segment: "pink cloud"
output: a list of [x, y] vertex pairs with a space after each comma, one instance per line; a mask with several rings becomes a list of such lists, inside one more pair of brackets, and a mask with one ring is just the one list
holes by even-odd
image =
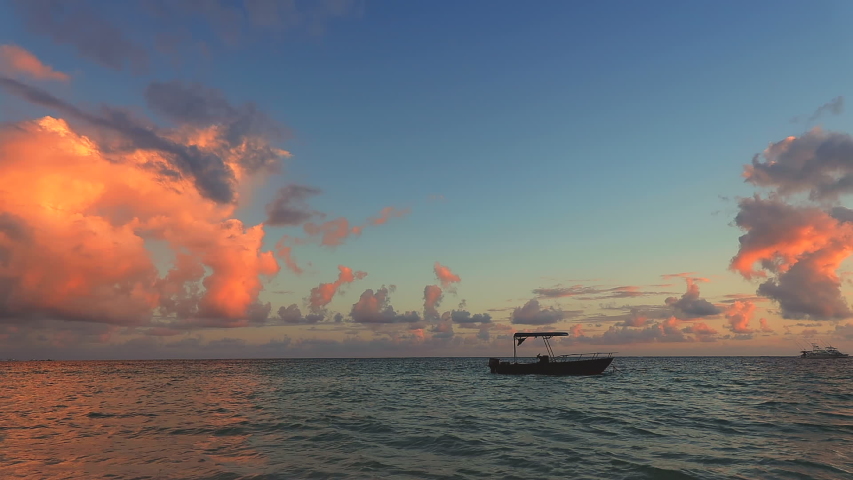
[[767, 333], [773, 333], [774, 331], [770, 326], [768, 322], [765, 318], [761, 318], [759, 321], [761, 331]]
[[[204, 196], [192, 181], [159, 174], [165, 161], [157, 151], [134, 151], [123, 155], [113, 150], [108, 158], [95, 140], [77, 134], [64, 121], [48, 117], [0, 129], [0, 177], [4, 178], [0, 199], [5, 211], [0, 216], [0, 247], [8, 253], [8, 261], [0, 268], [4, 277], [13, 278], [9, 295], [0, 301], [7, 314], [20, 318], [39, 315], [78, 320], [123, 324], [147, 324], [155, 311], [162, 308], [168, 315], [219, 318], [221, 326], [246, 325], [249, 314], [258, 314], [257, 297], [263, 287], [263, 279], [277, 274], [279, 267], [271, 252], [262, 251], [264, 232], [262, 225], [250, 227], [231, 217], [237, 205], [218, 203]], [[145, 245], [148, 239], [161, 241], [175, 253], [175, 264], [165, 277], [160, 278]], [[234, 158], [233, 168], [243, 177], [248, 177]], [[204, 144], [195, 144], [195, 148], [204, 150]]]
[[[846, 219], [847, 210], [837, 206], [832, 215], [816, 207], [787, 205], [776, 196], [766, 200], [756, 196], [742, 199], [739, 204], [740, 211], [734, 222], [747, 233], [740, 237], [740, 249], [731, 262], [731, 269], [748, 279], [767, 278], [758, 288], [758, 293], [778, 302], [786, 318], [840, 319], [853, 315], [840, 291], [841, 282], [836, 272], [841, 264], [853, 251], [853, 224]], [[755, 269], [757, 263], [761, 268]]]
[[51, 67], [44, 64], [34, 55], [21, 47], [14, 45], [0, 45], [0, 73], [4, 73], [8, 75], [20, 73], [39, 80], [50, 80], [67, 81], [71, 78], [66, 74], [55, 70]]
[[368, 324], [414, 323], [421, 320], [417, 312], [397, 312], [390, 303], [390, 295], [391, 289], [383, 286], [375, 291], [368, 289], [362, 293], [357, 303], [353, 305], [350, 314], [353, 321], [357, 323]]
[[276, 243], [276, 253], [278, 257], [284, 261], [287, 268], [294, 273], [298, 275], [303, 273], [303, 269], [298, 265], [292, 255], [292, 247], [285, 244], [289, 240], [289, 236], [285, 235]]
[[755, 310], [755, 306], [752, 302], [746, 301], [737, 301], [726, 311], [725, 315], [730, 325], [732, 332], [739, 334], [749, 334], [755, 331], [749, 327], [750, 319]]
[[410, 213], [410, 209], [406, 208], [407, 209], [398, 210], [393, 207], [384, 207], [380, 212], [379, 217], [370, 219], [370, 224], [375, 225], [381, 225], [386, 223], [390, 218], [395, 217], [401, 217], [406, 215]]
[[665, 300], [666, 305], [673, 307], [682, 314], [688, 317], [699, 317], [716, 315], [720, 313], [720, 309], [716, 306], [706, 300], [701, 298], [699, 288], [696, 281], [707, 281], [703, 279], [685, 276], [687, 274], [679, 274], [678, 276], [684, 276], [687, 285], [687, 290], [681, 298], [669, 297]]
[[357, 279], [362, 279], [367, 276], [367, 272], [359, 271], [354, 271], [350, 268], [342, 265], [338, 265], [339, 275], [337, 281], [330, 283], [321, 283], [319, 286], [312, 289], [309, 298], [309, 303], [311, 310], [315, 313], [320, 312], [326, 305], [330, 303], [334, 296], [344, 284], [351, 283]]
[[460, 277], [452, 272], [448, 267], [442, 265], [438, 262], [435, 262], [434, 267], [434, 271], [436, 276], [441, 283], [443, 287], [447, 288], [453, 283], [457, 283], [461, 281]]
[[424, 289], [424, 319], [438, 319], [440, 316], [437, 309], [442, 299], [443, 293], [441, 288], [436, 285], [427, 285]]
[[[309, 237], [320, 237], [320, 245], [329, 246], [338, 246], [344, 243], [346, 239], [353, 235], [357, 236], [361, 235], [367, 226], [376, 226], [384, 224], [391, 218], [404, 216], [409, 213], [409, 209], [401, 210], [397, 210], [392, 207], [386, 207], [381, 210], [379, 218], [371, 218], [366, 225], [351, 225], [347, 218], [341, 217], [318, 224], [310, 222], [304, 224], [303, 229]], [[300, 240], [299, 243], [304, 243], [308, 240]]]

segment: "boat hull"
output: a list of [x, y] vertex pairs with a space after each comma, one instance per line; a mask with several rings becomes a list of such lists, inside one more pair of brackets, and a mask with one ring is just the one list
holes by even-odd
[[569, 376], [592, 375], [602, 374], [612, 362], [613, 357], [606, 357], [602, 358], [557, 362], [517, 363], [503, 362], [494, 358], [490, 359], [489, 366], [492, 374], [511, 374], [515, 375], [528, 374], [553, 375]]

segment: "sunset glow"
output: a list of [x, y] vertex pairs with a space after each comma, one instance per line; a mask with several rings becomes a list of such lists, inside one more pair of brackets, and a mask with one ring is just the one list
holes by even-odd
[[[635, 31], [669, 32], [677, 22], [622, 25], [618, 34], [586, 26], [578, 5], [551, 4], [518, 25], [510, 11], [450, 13], [435, 25], [418, 8], [345, 1], [301, 4], [300, 16], [270, 7], [267, 20], [240, 1], [215, 16], [197, 6], [90, 10], [91, 16], [63, 16], [47, 2], [13, 2], [0, 6], [0, 290], [0, 356], [14, 358], [172, 358], [484, 356], [511, 354], [514, 331], [567, 331], [555, 344], [569, 352], [597, 347], [630, 355], [795, 355], [801, 343], [815, 341], [853, 350], [851, 259], [853, 252], [853, 126], [844, 108], [846, 83], [813, 75], [827, 66], [812, 58], [787, 68], [799, 38], [754, 31], [750, 20], [729, 27], [733, 35], [756, 36], [754, 51], [736, 49], [714, 29], [680, 33], [684, 41], [634, 45]], [[767, 12], [747, 10], [757, 20]]]

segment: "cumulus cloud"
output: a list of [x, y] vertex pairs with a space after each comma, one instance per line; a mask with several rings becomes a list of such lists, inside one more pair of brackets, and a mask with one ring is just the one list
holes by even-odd
[[757, 196], [741, 199], [739, 203], [740, 211], [735, 219], [736, 225], [747, 232], [739, 238], [740, 248], [730, 264], [732, 269], [748, 279], [771, 276], [758, 287], [758, 294], [777, 301], [785, 318], [841, 319], [851, 317], [851, 311], [841, 293], [841, 282], [836, 272], [841, 264], [853, 251], [853, 224], [833, 218], [830, 214], [817, 207], [788, 205], [776, 196], [766, 199]]
[[274, 199], [266, 207], [267, 218], [265, 224], [273, 226], [301, 225], [315, 215], [321, 215], [320, 212], [314, 211], [310, 209], [305, 201], [308, 197], [322, 193], [319, 189], [313, 187], [293, 184], [283, 187], [278, 190]]
[[325, 306], [329, 304], [335, 295], [343, 285], [353, 282], [358, 279], [362, 279], [367, 276], [367, 273], [362, 271], [354, 271], [350, 268], [342, 265], [338, 265], [339, 273], [336, 282], [326, 283], [322, 283], [310, 291], [309, 302], [310, 308], [313, 313], [318, 313], [324, 310]]
[[716, 340], [717, 331], [703, 322], [693, 322], [692, 324], [681, 330], [685, 333], [690, 333], [695, 335], [698, 340], [707, 342]]
[[491, 323], [491, 317], [488, 313], [472, 314], [468, 311], [462, 310], [452, 310], [450, 313], [450, 318], [452, 322], [460, 324]]
[[453, 283], [457, 283], [461, 281], [460, 277], [452, 272], [448, 267], [442, 265], [438, 262], [435, 262], [434, 267], [434, 271], [436, 276], [441, 283], [443, 287], [448, 288]]
[[757, 186], [774, 188], [778, 194], [785, 195], [808, 191], [811, 200], [837, 200], [838, 196], [853, 191], [853, 140], [848, 134], [825, 131], [819, 128], [815, 128], [798, 137], [791, 136], [779, 142], [772, 144], [761, 154], [754, 157], [751, 164], [745, 167], [744, 176], [746, 181]]
[[315, 324], [324, 320], [325, 317], [324, 313], [310, 313], [304, 316], [299, 308], [296, 304], [292, 304], [286, 307], [282, 306], [278, 309], [277, 314], [279, 320], [285, 324], [295, 325], [296, 324]]
[[750, 320], [755, 310], [755, 306], [752, 302], [744, 301], [745, 302], [738, 301], [731, 305], [725, 313], [726, 318], [728, 321], [732, 332], [738, 334], [750, 334], [755, 331], [749, 327]]
[[549, 325], [582, 313], [578, 311], [565, 311], [555, 307], [541, 308], [537, 299], [530, 299], [524, 306], [513, 309], [511, 316], [511, 323], [515, 324], [536, 325]]
[[[247, 326], [269, 309], [256, 301], [265, 279], [275, 274], [279, 267], [271, 252], [262, 251], [264, 232], [262, 226], [247, 226], [232, 217], [235, 205], [214, 203], [185, 178], [163, 177], [153, 165], [168, 163], [160, 150], [148, 150], [105, 154], [96, 141], [78, 134], [64, 121], [49, 117], [0, 127], [0, 177], [4, 179], [0, 192], [0, 204], [4, 205], [0, 250], [4, 259], [0, 264], [0, 317], [23, 319], [41, 316], [93, 322], [144, 325], [158, 309], [171, 318], [192, 317], [202, 326], [216, 318], [219, 326]], [[175, 253], [174, 266], [161, 278], [145, 245], [148, 240], [160, 240]]]
[[118, 145], [109, 146], [115, 155], [144, 154], [150, 152], [158, 153], [158, 161], [148, 163], [146, 167], [156, 171], [161, 178], [190, 178], [202, 195], [220, 203], [233, 203], [236, 199], [235, 187], [238, 182], [238, 175], [255, 173], [258, 169], [258, 158], [263, 158], [268, 168], [274, 170], [273, 159], [266, 154], [272, 152], [279, 158], [288, 155], [285, 151], [272, 148], [260, 137], [242, 139], [240, 144], [233, 143], [237, 139], [226, 139], [216, 124], [204, 130], [178, 130], [161, 133], [158, 129], [133, 117], [126, 112], [110, 107], [103, 106], [100, 113], [88, 112], [65, 102], [45, 91], [6, 77], [0, 77], [0, 88], [31, 102], [57, 111], [100, 130], [106, 134], [118, 135]]
[[666, 319], [643, 328], [637, 328], [612, 326], [600, 336], [588, 338], [587, 343], [611, 345], [639, 343], [649, 343], [660, 342], [664, 343], [677, 342], [687, 342], [693, 339], [687, 336], [681, 327], [682, 321], [674, 317]]
[[361, 295], [358, 302], [354, 304], [349, 315], [355, 323], [367, 324], [413, 323], [421, 320], [417, 312], [396, 312], [392, 305], [390, 304], [389, 289], [383, 286], [374, 292], [372, 289], [365, 290]]
[[427, 285], [424, 289], [424, 318], [427, 320], [435, 320], [441, 317], [437, 309], [442, 299], [443, 295], [442, 289], [436, 285]]
[[61, 72], [55, 70], [51, 67], [42, 63], [36, 56], [21, 47], [14, 45], [0, 45], [0, 73], [7, 75], [11, 75], [22, 74], [38, 80], [47, 80], [68, 81], [70, 78], [68, 74]]
[[681, 314], [688, 317], [700, 317], [720, 314], [720, 309], [711, 303], [704, 299], [700, 298], [700, 293], [697, 281], [705, 280], [689, 277], [684, 277], [687, 285], [687, 290], [681, 298], [669, 297], [665, 300], [665, 304], [674, 308]]

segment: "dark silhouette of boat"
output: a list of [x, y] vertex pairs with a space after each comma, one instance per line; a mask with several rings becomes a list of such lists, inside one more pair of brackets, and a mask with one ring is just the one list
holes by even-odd
[[814, 342], [812, 345], [812, 350], [801, 350], [801, 358], [812, 359], [826, 359], [849, 358], [849, 355], [841, 353], [837, 348], [830, 346], [823, 348]]
[[[613, 360], [613, 352], [604, 353], [598, 352], [555, 356], [548, 340], [556, 336], [568, 336], [568, 332], [538, 332], [534, 333], [515, 333], [513, 337], [513, 362], [503, 361], [497, 358], [489, 358], [490, 373], [503, 374], [533, 374], [556, 375], [597, 375], [604, 372]], [[518, 363], [517, 346], [521, 345], [526, 339], [539, 337], [543, 339], [548, 355], [537, 355], [537, 362]]]

